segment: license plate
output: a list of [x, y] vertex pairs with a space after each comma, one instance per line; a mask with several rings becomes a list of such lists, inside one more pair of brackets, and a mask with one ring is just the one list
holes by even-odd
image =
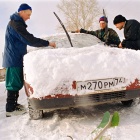
[[112, 78], [104, 79], [94, 80], [84, 81], [80, 81], [76, 83], [76, 87], [78, 91], [81, 90], [93, 90], [95, 91], [108, 90], [112, 89], [124, 83], [125, 83], [125, 78], [121, 77], [117, 78]]

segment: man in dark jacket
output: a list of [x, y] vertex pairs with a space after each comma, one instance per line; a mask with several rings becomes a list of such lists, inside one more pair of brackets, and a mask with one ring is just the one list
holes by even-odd
[[140, 49], [140, 24], [137, 20], [131, 19], [133, 20], [128, 20], [124, 17], [122, 15], [118, 15], [114, 18], [114, 22], [113, 20], [115, 26], [120, 30], [124, 28], [124, 36], [125, 38], [119, 45], [120, 48], [127, 48], [131, 49], [138, 50]]
[[5, 41], [5, 45], [3, 61], [3, 67], [6, 68], [6, 83], [7, 95], [6, 112], [6, 116], [10, 117], [8, 116], [23, 114], [26, 112], [22, 105], [18, 104], [17, 102], [19, 94], [19, 90], [23, 87], [24, 80], [23, 75], [23, 57], [27, 52], [27, 45], [33, 46], [36, 47], [45, 47], [50, 46], [55, 48], [55, 43], [51, 42], [38, 38], [35, 37], [26, 30], [27, 26], [25, 22], [26, 20], [30, 19], [31, 13], [32, 13], [32, 9], [29, 5], [25, 4], [21, 4], [18, 10], [18, 13], [14, 13], [10, 18], [10, 22], [9, 22], [6, 30]]
[[103, 16], [99, 19], [100, 27], [101, 29], [94, 31], [88, 31], [84, 29], [77, 30], [76, 32], [79, 33], [77, 32], [83, 33], [90, 34], [95, 36], [101, 40], [101, 41], [105, 42], [106, 46], [107, 45], [115, 47], [119, 47], [118, 46], [120, 43], [121, 42], [118, 35], [117, 34], [113, 29], [107, 27], [108, 21], [106, 17], [104, 16]]

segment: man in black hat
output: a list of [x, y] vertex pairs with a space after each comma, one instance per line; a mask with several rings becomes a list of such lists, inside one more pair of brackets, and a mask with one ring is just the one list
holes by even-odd
[[117, 15], [114, 19], [114, 21], [113, 22], [117, 29], [118, 28], [120, 30], [124, 28], [124, 36], [125, 38], [119, 45], [120, 48], [127, 48], [136, 50], [140, 50], [140, 24], [137, 20], [131, 19], [133, 20], [127, 20], [124, 16], [120, 15]]
[[37, 47], [46, 47], [50, 46], [54, 48], [56, 47], [56, 44], [54, 42], [50, 42], [39, 38], [34, 37], [32, 33], [31, 35], [27, 30], [27, 26], [25, 22], [25, 21], [29, 20], [32, 13], [32, 9], [28, 4], [24, 3], [25, 4], [21, 4], [18, 9], [18, 12], [14, 13], [10, 18], [10, 22], [9, 22], [6, 30], [5, 41], [5, 45], [3, 61], [3, 67], [6, 68], [6, 83], [5, 81], [7, 91], [6, 116], [9, 117], [15, 115], [20, 115], [25, 113], [26, 111], [24, 107], [24, 106], [21, 105], [17, 103], [17, 102], [19, 95], [19, 90], [22, 89], [24, 83], [23, 70], [23, 58], [24, 56], [27, 52], [27, 45]]

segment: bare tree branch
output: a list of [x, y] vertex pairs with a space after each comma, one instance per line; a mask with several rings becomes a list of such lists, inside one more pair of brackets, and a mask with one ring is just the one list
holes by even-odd
[[82, 28], [86, 29], [93, 28], [95, 24], [94, 22], [95, 20], [101, 13], [100, 11], [96, 0], [61, 0], [57, 7], [58, 7], [61, 12], [63, 13], [66, 20], [66, 21], [65, 25], [68, 31], [76, 30]]

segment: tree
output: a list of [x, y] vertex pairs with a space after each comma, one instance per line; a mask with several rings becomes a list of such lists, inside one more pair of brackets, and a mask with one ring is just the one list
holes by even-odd
[[61, 3], [56, 6], [60, 9], [59, 10], [64, 14], [66, 20], [65, 25], [68, 31], [72, 31], [80, 29], [80, 28], [89, 29], [93, 28], [96, 25], [94, 21], [96, 20], [96, 19], [101, 13], [98, 7], [96, 0], [62, 0], [59, 2]]

